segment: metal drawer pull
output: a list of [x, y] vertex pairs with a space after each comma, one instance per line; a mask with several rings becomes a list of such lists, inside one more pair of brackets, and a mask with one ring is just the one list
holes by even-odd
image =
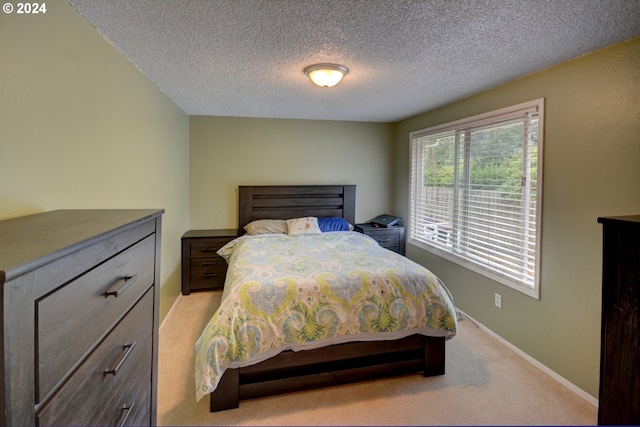
[[127, 420], [129, 416], [133, 411], [132, 410], [134, 406], [133, 402], [129, 404], [125, 404], [121, 409], [122, 413], [121, 413], [119, 422], [116, 423], [117, 426], [121, 427], [126, 425]]
[[218, 250], [220, 248], [213, 247], [215, 248], [211, 248], [207, 247], [202, 249], [203, 252], [214, 252]]
[[110, 289], [105, 292], [105, 298], [111, 296], [117, 297], [121, 294], [132, 284], [137, 280], [137, 274], [132, 276], [127, 275], [122, 278], [115, 283]]
[[123, 346], [123, 350], [126, 350], [125, 351], [120, 359], [116, 365], [113, 369], [107, 368], [104, 372], [105, 376], [109, 374], [111, 374], [115, 376], [117, 372], [128, 357], [130, 355], [136, 344], [136, 341], [134, 341], [130, 344], [126, 344]]
[[202, 275], [206, 278], [217, 277], [217, 273], [206, 273]]
[[378, 239], [378, 242], [389, 242], [392, 240], [389, 238], [387, 239]]
[[218, 263], [214, 261], [210, 261], [208, 262], [203, 262], [202, 265], [204, 266], [208, 266], [215, 265]]

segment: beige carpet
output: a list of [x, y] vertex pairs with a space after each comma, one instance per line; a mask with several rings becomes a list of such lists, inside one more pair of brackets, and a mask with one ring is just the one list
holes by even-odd
[[219, 302], [220, 291], [195, 293], [181, 298], [162, 329], [159, 348], [158, 425], [167, 425], [410, 425], [594, 425], [598, 422], [596, 408], [537, 369], [467, 320], [459, 321], [459, 334], [447, 343], [446, 376], [425, 378], [417, 374], [242, 401], [239, 408], [216, 413], [209, 413], [207, 397], [195, 403], [194, 358], [194, 344]]

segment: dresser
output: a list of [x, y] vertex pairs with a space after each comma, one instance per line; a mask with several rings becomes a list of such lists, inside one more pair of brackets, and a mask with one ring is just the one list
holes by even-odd
[[599, 218], [598, 220], [603, 226], [602, 311], [600, 382], [598, 425], [640, 425], [640, 215], [623, 217]]
[[370, 223], [354, 224], [354, 231], [356, 231], [368, 235], [377, 241], [379, 245], [402, 255], [405, 255], [405, 228], [401, 226], [383, 227], [376, 227]]
[[159, 297], [161, 222], [163, 210], [58, 210], [0, 221], [0, 283], [2, 287], [2, 384], [0, 404], [0, 426], [110, 425], [155, 425], [157, 408], [158, 302]]
[[238, 236], [238, 229], [214, 229], [210, 230], [190, 230], [183, 235], [181, 240], [182, 254], [182, 295], [188, 295], [193, 291], [219, 289], [223, 288], [227, 269], [227, 262], [216, 253], [223, 246]]

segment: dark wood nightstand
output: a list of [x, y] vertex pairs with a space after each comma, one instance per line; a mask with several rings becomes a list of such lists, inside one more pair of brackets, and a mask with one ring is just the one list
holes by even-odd
[[237, 237], [237, 229], [219, 229], [215, 230], [190, 230], [181, 237], [182, 247], [182, 295], [188, 295], [193, 291], [210, 290], [223, 288], [226, 276], [227, 264], [225, 260], [215, 253], [227, 243]]
[[382, 227], [376, 227], [370, 223], [354, 224], [354, 231], [360, 232], [369, 236], [376, 240], [379, 244], [381, 246], [405, 256], [405, 228], [401, 226], [393, 226], [388, 228]]

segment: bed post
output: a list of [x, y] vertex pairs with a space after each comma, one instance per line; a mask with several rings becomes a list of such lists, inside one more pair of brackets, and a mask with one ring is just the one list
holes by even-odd
[[356, 205], [355, 201], [356, 197], [355, 195], [356, 189], [356, 185], [345, 185], [343, 188], [343, 215], [342, 217], [350, 223], [353, 224], [355, 223], [355, 211]]
[[424, 359], [423, 376], [425, 377], [445, 374], [445, 337], [423, 337], [424, 343]]
[[242, 228], [246, 225], [252, 220], [252, 212], [254, 207], [253, 202], [253, 186], [239, 186], [238, 189], [239, 204], [238, 205], [238, 236], [242, 235], [246, 231]]
[[210, 412], [216, 412], [239, 407], [239, 369], [227, 369], [220, 380], [217, 387], [210, 395]]

